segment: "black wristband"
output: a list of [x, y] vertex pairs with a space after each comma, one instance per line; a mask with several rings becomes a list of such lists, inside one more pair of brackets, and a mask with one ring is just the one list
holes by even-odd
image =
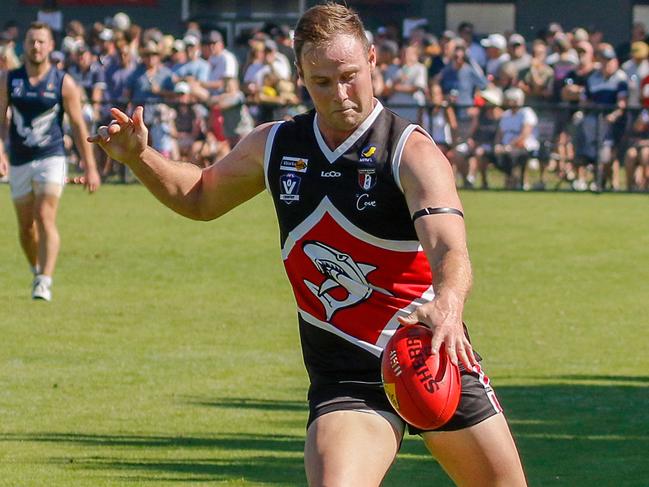
[[416, 211], [412, 216], [412, 222], [421, 217], [429, 215], [442, 214], [454, 214], [464, 218], [463, 212], [457, 209], [448, 207], [441, 207], [433, 208], [429, 207]]

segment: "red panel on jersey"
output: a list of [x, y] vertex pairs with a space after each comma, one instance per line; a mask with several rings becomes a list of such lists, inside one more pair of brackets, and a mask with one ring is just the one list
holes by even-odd
[[398, 310], [408, 307], [413, 301], [421, 297], [431, 287], [432, 277], [426, 255], [412, 242], [386, 241], [369, 237], [346, 220], [342, 225], [336, 221], [330, 212], [326, 211], [318, 220], [299, 237], [285, 258], [285, 267], [297, 301], [298, 308], [356, 338], [375, 345], [382, 331]]

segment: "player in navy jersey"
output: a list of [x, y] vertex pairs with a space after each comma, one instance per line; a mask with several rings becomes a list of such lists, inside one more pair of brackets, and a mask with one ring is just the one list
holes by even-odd
[[[87, 130], [82, 117], [79, 92], [72, 78], [52, 65], [49, 56], [55, 46], [51, 29], [44, 23], [32, 23], [26, 33], [24, 45], [25, 63], [23, 67], [10, 71], [0, 82], [0, 177], [8, 172], [12, 197], [15, 206], [19, 227], [19, 240], [33, 271], [32, 295], [34, 299], [51, 300], [51, 285], [61, 241], [55, 222], [59, 200], [65, 183], [66, 169], [62, 122], [64, 113], [68, 114], [77, 148], [85, 165], [85, 185], [91, 193], [99, 187], [100, 182], [91, 145], [87, 141]], [[7, 107], [11, 113], [11, 122], [9, 128], [9, 155], [8, 159], [2, 139], [7, 130]]]
[[[500, 406], [463, 327], [462, 312], [472, 281], [461, 209], [450, 164], [422, 129], [388, 111], [373, 97], [371, 76], [376, 60], [375, 48], [368, 44], [360, 18], [347, 7], [330, 3], [310, 8], [297, 23], [294, 40], [298, 71], [316, 109], [289, 121], [263, 124], [242, 140], [224, 159], [203, 170], [191, 164], [167, 160], [147, 145], [148, 131], [143, 122], [143, 109], [138, 107], [131, 117], [113, 108], [114, 121], [91, 138], [112, 157], [125, 163], [161, 202], [183, 215], [198, 220], [213, 220], [267, 188], [272, 196], [278, 218], [284, 264], [296, 298], [302, 348], [310, 380], [305, 466], [309, 485], [378, 486], [396, 457], [406, 427], [420, 435], [457, 486], [524, 486], [526, 482], [518, 454]], [[463, 391], [456, 415], [438, 431], [422, 431], [406, 425], [388, 403], [380, 384], [380, 356], [385, 344], [400, 324], [422, 322], [433, 329], [432, 349], [436, 354], [443, 342], [453, 362], [461, 364]]]

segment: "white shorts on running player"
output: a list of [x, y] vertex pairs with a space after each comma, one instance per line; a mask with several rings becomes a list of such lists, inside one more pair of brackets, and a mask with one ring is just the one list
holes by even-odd
[[16, 200], [25, 196], [32, 192], [53, 194], [56, 196], [60, 196], [64, 187], [67, 175], [67, 165], [65, 156], [53, 156], [42, 159], [38, 159], [18, 166], [10, 166], [9, 171], [9, 180], [11, 188], [12, 199]]

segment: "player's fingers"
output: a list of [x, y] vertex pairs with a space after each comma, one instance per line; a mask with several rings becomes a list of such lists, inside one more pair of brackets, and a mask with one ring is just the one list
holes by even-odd
[[133, 114], [133, 123], [136, 129], [140, 130], [141, 131], [145, 129], [147, 129], [146, 128], [144, 124], [144, 108], [141, 106], [137, 106]]
[[469, 357], [469, 354], [461, 340], [456, 347], [456, 352], [459, 363], [463, 365], [466, 370], [471, 370], [472, 366], [472, 363]]
[[444, 336], [440, 333], [433, 329], [433, 336], [431, 342], [431, 352], [432, 354], [436, 354], [438, 353], [442, 343], [444, 342]]
[[125, 113], [118, 109], [113, 107], [110, 110], [111, 115], [113, 116], [115, 120], [121, 124], [127, 124], [131, 122], [131, 120]]
[[403, 325], [413, 325], [419, 322], [418, 318], [415, 313], [411, 313], [410, 315], [404, 316], [399, 316], [398, 318], [399, 322]]
[[458, 354], [457, 350], [456, 345], [450, 338], [449, 340], [444, 342], [445, 348], [446, 346], [446, 351], [452, 363], [456, 365], [458, 364]]
[[113, 135], [121, 131], [121, 127], [118, 121], [112, 121], [107, 127], [109, 135]]
[[[464, 336], [463, 340], [464, 342], [464, 346], [469, 363], [470, 367], [466, 370], [472, 370], [473, 366], [477, 364], [477, 359], [476, 359], [474, 351], [470, 342]], [[466, 363], [465, 366], [466, 368]]]
[[98, 128], [97, 133], [100, 138], [104, 141], [108, 141], [110, 137], [109, 131], [107, 126], [103, 125]]

